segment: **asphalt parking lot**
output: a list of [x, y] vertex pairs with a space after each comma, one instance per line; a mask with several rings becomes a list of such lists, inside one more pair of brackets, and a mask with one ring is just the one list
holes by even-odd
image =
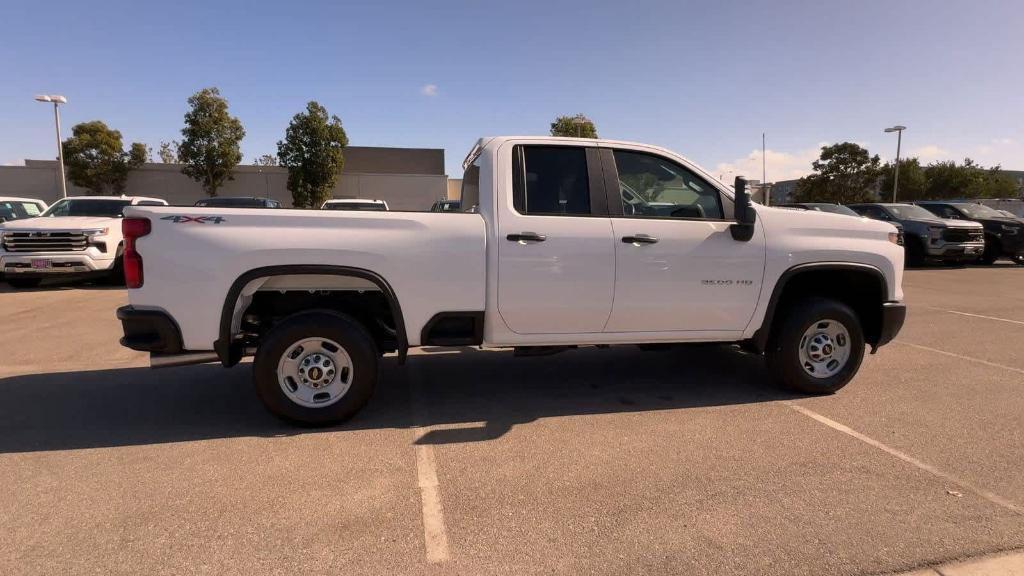
[[382, 383], [369, 407], [343, 428], [304, 431], [280, 423], [266, 413], [252, 391], [248, 364], [229, 370], [209, 365], [150, 371], [145, 356], [120, 347], [114, 309], [127, 300], [123, 289], [83, 286], [22, 291], [0, 288], [0, 574], [625, 574], [866, 574], [890, 572], [1024, 545], [1024, 266], [985, 267], [910, 270], [904, 282], [910, 317], [896, 342], [867, 358], [858, 378], [836, 396], [812, 398], [780, 392], [765, 383], [759, 360], [726, 348], [706, 347], [660, 352], [585, 349], [537, 359], [466, 349], [417, 351], [405, 368], [386, 358]]

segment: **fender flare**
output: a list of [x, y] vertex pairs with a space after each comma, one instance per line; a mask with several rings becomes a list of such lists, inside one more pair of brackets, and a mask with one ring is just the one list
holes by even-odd
[[396, 335], [398, 342], [398, 358], [400, 364], [405, 362], [409, 348], [404, 318], [397, 295], [389, 283], [380, 275], [369, 270], [347, 266], [329, 265], [278, 265], [253, 269], [240, 275], [232, 284], [225, 298], [220, 319], [218, 340], [214, 342], [214, 348], [222, 364], [226, 367], [234, 366], [240, 361], [243, 354], [241, 343], [232, 340], [232, 323], [235, 307], [243, 289], [253, 280], [275, 276], [294, 275], [321, 275], [354, 277], [369, 281], [378, 287], [388, 302], [395, 323]]
[[872, 265], [848, 262], [812, 262], [792, 266], [781, 274], [772, 291], [761, 325], [750, 338], [756, 352], [763, 353], [766, 349], [770, 331], [779, 302], [788, 283], [794, 278], [802, 273], [814, 271], [851, 271], [871, 274], [878, 279], [881, 290], [879, 302], [880, 306], [888, 300], [889, 289], [887, 280], [881, 270]]

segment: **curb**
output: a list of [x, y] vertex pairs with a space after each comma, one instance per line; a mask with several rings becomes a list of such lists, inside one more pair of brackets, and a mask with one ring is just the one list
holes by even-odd
[[893, 576], [1024, 576], [1024, 550], [1019, 550], [976, 557], [971, 559], [915, 569], [910, 571], [893, 574]]

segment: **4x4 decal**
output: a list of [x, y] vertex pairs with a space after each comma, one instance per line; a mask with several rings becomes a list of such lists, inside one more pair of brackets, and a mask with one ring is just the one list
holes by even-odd
[[203, 224], [208, 223], [219, 224], [226, 221], [226, 218], [218, 216], [201, 216], [197, 217], [193, 216], [177, 215], [162, 217], [161, 220], [168, 220], [177, 223], [194, 223]]

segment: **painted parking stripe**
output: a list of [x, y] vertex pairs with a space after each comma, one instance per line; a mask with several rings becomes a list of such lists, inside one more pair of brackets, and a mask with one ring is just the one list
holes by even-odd
[[798, 404], [787, 402], [783, 403], [794, 410], [819, 422], [833, 429], [848, 435], [946, 481], [957, 485], [965, 490], [973, 493], [996, 505], [1016, 513], [1024, 515], [1024, 509], [1009, 500], [956, 476], [952, 475], [861, 433]]
[[992, 367], [1024, 374], [1024, 369], [1014, 367], [996, 363], [935, 348], [912, 343], [901, 340], [894, 340], [892, 343], [904, 345], [932, 352], [963, 360], [977, 363]]
[[411, 379], [414, 434], [414, 447], [416, 456], [418, 485], [421, 495], [425, 551], [427, 563], [439, 563], [447, 561], [450, 557], [448, 541], [434, 452], [432, 445], [418, 443], [429, 430], [427, 424], [426, 409], [422, 393], [422, 380], [418, 370], [412, 368], [408, 370]]
[[1003, 318], [977, 314], [966, 312], [929, 306], [920, 306], [922, 308], [944, 312], [963, 316], [996, 321], [1015, 324], [1024, 326], [1024, 321]]

